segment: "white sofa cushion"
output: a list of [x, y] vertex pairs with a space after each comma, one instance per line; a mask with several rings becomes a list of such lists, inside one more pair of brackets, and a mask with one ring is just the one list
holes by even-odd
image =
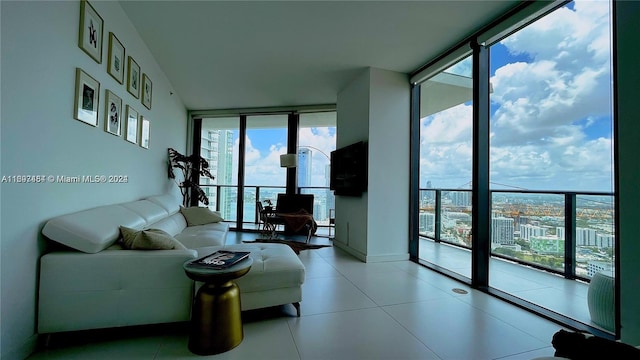
[[178, 213], [181, 206], [181, 199], [174, 195], [170, 193], [166, 194], [153, 196], [146, 198], [146, 199], [162, 207], [171, 215]]
[[175, 235], [175, 238], [179, 241], [186, 247], [190, 249], [195, 249], [203, 247], [224, 245], [226, 241], [226, 237], [229, 230], [229, 225], [226, 223], [219, 222], [221, 223], [214, 223], [196, 226], [188, 226], [179, 234]]
[[244, 276], [235, 280], [242, 292], [250, 292], [270, 290], [281, 288], [300, 287], [303, 283], [305, 279], [305, 267], [299, 258], [292, 249], [288, 246], [280, 244], [256, 243], [257, 244], [236, 244], [217, 247], [208, 247], [196, 249], [198, 252], [198, 257], [202, 257], [221, 249], [233, 251], [249, 251], [253, 262], [250, 271]]
[[162, 230], [175, 237], [176, 235], [181, 233], [187, 226], [185, 218], [180, 213], [176, 213], [168, 217], [157, 222], [147, 226], [149, 228], [153, 228]]
[[145, 219], [133, 211], [120, 205], [109, 205], [95, 208], [57, 217], [50, 220], [46, 223], [41, 233], [52, 240], [69, 247], [87, 253], [97, 253], [105, 249], [117, 241], [120, 235], [119, 226], [124, 226], [132, 228], [143, 228], [146, 224]]
[[120, 205], [136, 213], [146, 220], [144, 221], [148, 224], [153, 223], [169, 215], [168, 211], [159, 205], [155, 203], [148, 200], [141, 200], [122, 204]]

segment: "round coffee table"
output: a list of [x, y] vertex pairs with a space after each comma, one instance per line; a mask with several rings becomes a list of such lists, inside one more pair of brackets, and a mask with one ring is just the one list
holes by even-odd
[[186, 274], [190, 279], [204, 283], [197, 292], [192, 307], [189, 340], [188, 346], [190, 351], [199, 355], [211, 355], [221, 353], [229, 350], [240, 344], [243, 338], [243, 330], [241, 318], [240, 289], [231, 281], [244, 275], [250, 270], [254, 260], [250, 257], [226, 269], [214, 269], [191, 264], [191, 261], [185, 262], [183, 266]]

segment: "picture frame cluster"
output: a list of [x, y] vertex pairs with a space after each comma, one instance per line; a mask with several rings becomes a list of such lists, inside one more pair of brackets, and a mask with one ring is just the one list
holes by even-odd
[[[148, 149], [150, 140], [150, 120], [135, 109], [134, 105], [125, 104], [122, 97], [118, 95], [116, 90], [104, 89], [104, 131], [116, 136], [122, 136], [128, 142], [138, 145], [143, 148]], [[125, 64], [126, 48], [113, 32], [109, 32], [108, 45], [107, 73], [120, 84], [126, 88], [126, 92], [141, 103], [146, 109], [151, 110], [152, 104], [152, 81], [146, 73], [142, 73], [140, 67], [130, 54]], [[74, 118], [86, 124], [97, 127], [99, 119], [100, 82], [77, 66], [75, 78]], [[104, 20], [87, 0], [80, 0], [80, 10], [78, 47], [100, 65], [102, 62], [102, 56]]]

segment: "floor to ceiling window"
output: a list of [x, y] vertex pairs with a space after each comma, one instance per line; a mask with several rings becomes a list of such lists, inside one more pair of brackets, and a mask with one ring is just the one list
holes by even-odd
[[[423, 264], [463, 280], [467, 279], [490, 292], [550, 317], [610, 333], [615, 332], [613, 307], [615, 288], [614, 174], [612, 93], [611, 2], [573, 1], [553, 9], [542, 3], [526, 4], [508, 21], [483, 30], [478, 34], [479, 44], [469, 44], [479, 62], [475, 66], [461, 55], [460, 47], [414, 75], [413, 123], [420, 127], [419, 166], [416, 225], [419, 235], [414, 256]], [[519, 24], [517, 29], [507, 24]]]
[[[541, 269], [554, 271], [567, 277], [588, 280], [597, 272], [612, 272], [615, 241], [613, 191], [613, 140], [611, 45], [611, 12], [609, 2], [578, 1], [571, 2], [496, 43], [490, 47], [491, 105], [490, 175], [493, 194], [492, 205], [494, 226], [491, 246], [493, 256]], [[497, 264], [491, 268], [490, 285], [556, 312], [587, 322], [591, 321], [586, 299], [588, 286], [577, 286], [571, 294], [549, 283], [541, 284], [536, 278], [522, 279], [515, 289], [505, 278], [504, 268]]]
[[256, 202], [268, 199], [275, 203], [278, 193], [283, 193], [286, 186], [286, 169], [280, 167], [280, 155], [287, 153], [288, 114], [275, 114], [273, 115], [257, 115], [247, 116], [246, 125], [244, 172], [244, 192], [243, 221], [249, 223], [256, 221]]
[[206, 118], [202, 119], [201, 134], [201, 144], [200, 155], [209, 162], [210, 171], [214, 179], [200, 177], [200, 184], [210, 200], [209, 208], [220, 211], [223, 218], [228, 221], [236, 221], [238, 179], [237, 175], [238, 163], [237, 149], [240, 131], [240, 117], [228, 117]]
[[435, 75], [420, 85], [420, 152], [419, 231], [424, 237], [420, 245], [419, 258], [457, 273], [467, 278], [471, 278], [471, 198], [473, 105], [472, 100], [472, 57], [467, 57]]
[[[234, 229], [254, 230], [258, 228], [257, 202], [272, 201], [275, 205], [278, 193], [287, 193], [287, 186], [293, 178], [297, 178], [297, 186], [290, 191], [315, 194], [314, 215], [320, 227], [318, 233], [325, 236], [329, 230], [329, 219], [335, 204], [333, 192], [328, 189], [330, 154], [335, 149], [336, 131], [336, 109], [309, 110], [299, 113], [295, 111], [262, 112], [258, 114], [241, 114], [241, 110], [232, 115], [221, 114], [193, 116], [196, 129], [200, 129], [199, 154], [209, 162], [210, 171], [216, 179], [200, 178], [200, 184], [210, 200], [209, 208], [220, 211], [225, 221], [231, 222]], [[299, 160], [294, 172], [280, 166], [280, 155], [290, 152], [291, 144], [296, 144]]]

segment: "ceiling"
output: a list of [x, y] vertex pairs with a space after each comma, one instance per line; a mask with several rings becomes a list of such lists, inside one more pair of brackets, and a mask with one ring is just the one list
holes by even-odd
[[453, 46], [519, 3], [513, 0], [477, 1], [250, 1], [120, 1], [124, 10], [188, 109], [194, 110], [314, 105], [336, 103], [338, 94], [363, 68], [372, 67], [406, 73], [410, 73]]

